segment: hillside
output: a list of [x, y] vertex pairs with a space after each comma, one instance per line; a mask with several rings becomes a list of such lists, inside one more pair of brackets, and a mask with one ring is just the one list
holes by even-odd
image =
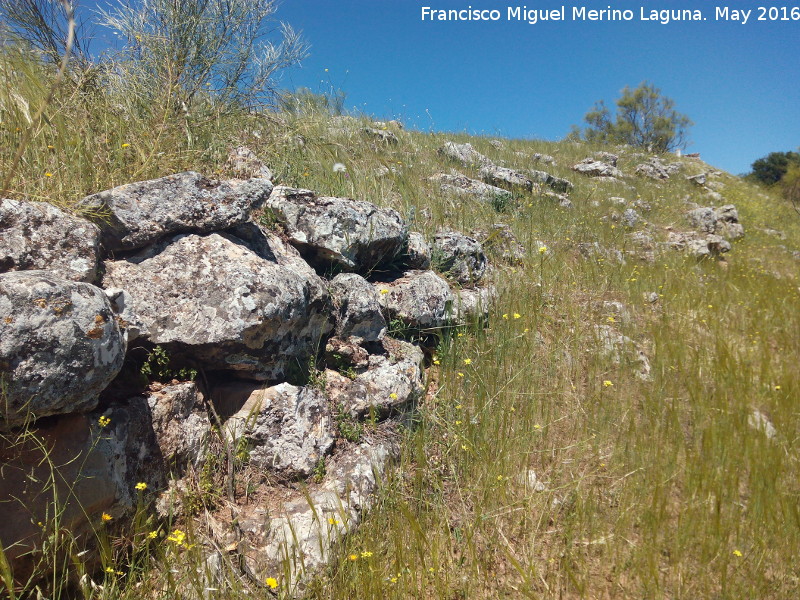
[[[490, 265], [484, 281], [495, 290], [486, 317], [429, 330], [389, 318], [387, 334], [424, 347], [424, 393], [388, 426], [399, 432], [400, 450], [360, 524], [336, 545], [332, 561], [307, 582], [307, 598], [792, 598], [800, 593], [796, 557], [800, 551], [800, 468], [796, 454], [800, 368], [800, 216], [782, 199], [694, 158], [669, 155], [655, 160], [633, 148], [595, 147], [582, 143], [495, 139], [409, 131], [398, 125], [307, 110], [250, 117], [204, 129], [189, 149], [171, 132], [176, 148], [171, 154], [155, 130], [147, 140], [109, 118], [94, 156], [73, 131], [55, 140], [36, 139], [14, 190], [16, 197], [49, 201], [75, 213], [104, 218], [81, 198], [116, 185], [170, 175], [190, 168], [223, 180], [238, 174], [228, 150], [245, 145], [270, 168], [275, 185], [314, 191], [318, 197], [352, 198], [395, 210], [430, 243], [443, 228], [463, 233], [480, 242]], [[277, 591], [230, 573], [212, 586], [202, 571], [215, 568], [203, 562], [218, 522], [227, 518], [234, 465], [218, 443], [191, 485], [192, 516], [162, 528], [187, 532], [189, 542], [144, 555], [111, 552], [125, 562], [77, 587], [88, 598], [291, 596], [292, 565], [272, 575]], [[245, 459], [237, 462], [235, 498], [243, 506], [256, 506], [282, 485], [297, 493], [311, 495], [325, 469], [291, 480], [253, 477]], [[253, 216], [286, 242], [291, 232], [268, 210]], [[468, 277], [459, 284], [434, 249], [431, 266], [455, 288], [472, 286]], [[101, 537], [100, 545], [118, 549], [136, 536], [125, 529]], [[362, 435], [381, 437], [384, 426], [365, 418]], [[366, 275], [379, 288], [392, 274], [378, 269]], [[484, 190], [463, 177], [498, 185], [501, 190]], [[589, 157], [595, 162], [580, 172], [572, 168]], [[313, 365], [303, 383], [314, 385]]]

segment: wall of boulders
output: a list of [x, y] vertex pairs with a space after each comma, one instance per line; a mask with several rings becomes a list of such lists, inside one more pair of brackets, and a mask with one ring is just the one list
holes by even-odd
[[[268, 474], [268, 501], [233, 503], [233, 514], [220, 515], [209, 549], [209, 564], [221, 569], [227, 558], [211, 548], [235, 546], [250, 572], [264, 578], [280, 571], [287, 555], [296, 587], [328, 559], [329, 546], [358, 523], [391, 457], [398, 453], [396, 422], [425, 393], [425, 345], [447, 328], [485, 318], [494, 295], [486, 256], [478, 240], [454, 231], [440, 231], [433, 240], [413, 231], [396, 211], [359, 200], [319, 196], [313, 191], [274, 186], [266, 176], [214, 181], [192, 171], [130, 184], [86, 197], [78, 207], [99, 218], [89, 221], [42, 202], [0, 200], [0, 372], [3, 404], [0, 416], [0, 502], [5, 518], [0, 521], [0, 542], [20, 582], [34, 571], [42, 544], [55, 528], [69, 532], [90, 565], [99, 528], [125, 525], [145, 495], [165, 518], [179, 518], [186, 479], [222, 448], [245, 448], [248, 468]], [[246, 149], [236, 149], [237, 165], [261, 175], [270, 173]], [[416, 332], [410, 339], [392, 337], [391, 325]], [[312, 486], [305, 495], [292, 483], [300, 480]], [[440, 272], [430, 269], [432, 255]]]

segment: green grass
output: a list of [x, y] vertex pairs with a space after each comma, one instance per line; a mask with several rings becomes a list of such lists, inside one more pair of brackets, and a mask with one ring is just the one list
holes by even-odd
[[[684, 158], [685, 170], [664, 184], [634, 177], [617, 184], [597, 183], [568, 169], [596, 149], [582, 144], [510, 140], [498, 151], [484, 138], [400, 131], [398, 146], [382, 146], [363, 136], [356, 125], [340, 132], [326, 113], [214, 114], [213, 109], [193, 115], [191, 143], [169, 108], [142, 112], [115, 109], [108, 97], [65, 85], [34, 135], [12, 186], [14, 196], [51, 201], [70, 210], [83, 195], [123, 183], [191, 168], [224, 177], [227, 150], [246, 143], [274, 169], [277, 183], [389, 205], [413, 220], [413, 228], [431, 236], [441, 225], [468, 232], [507, 222], [529, 253], [520, 266], [495, 262], [499, 298], [486, 329], [467, 329], [442, 340], [414, 426], [406, 432], [401, 458], [359, 530], [342, 544], [340, 559], [313, 583], [308, 598], [791, 598], [800, 596], [800, 467], [797, 456], [800, 331], [798, 264], [790, 252], [800, 250], [800, 217], [778, 196], [722, 173], [724, 199], [736, 205], [747, 233], [723, 262], [698, 262], [674, 251], [659, 256], [654, 263], [582, 258], [577, 244], [587, 242], [618, 250], [627, 246], [625, 227], [604, 218], [617, 209], [606, 198], [617, 196], [649, 202], [653, 210], [641, 213], [661, 240], [667, 227], [685, 228], [686, 200], [707, 204], [696, 187], [682, 177], [712, 167]], [[446, 161], [435, 150], [449, 139], [470, 142], [490, 158], [516, 168], [541, 168], [575, 183], [570, 210], [531, 194], [517, 194], [516, 202], [500, 213], [490, 205], [445, 197], [425, 179], [451, 167], [477, 179], [477, 172]], [[103, 591], [84, 589], [86, 598], [182, 597], [187, 590], [202, 596], [201, 552], [160, 539], [151, 556], [107, 574]], [[1, 90], [0, 169], [5, 169], [26, 124], [15, 93], [41, 99], [41, 74], [32, 69], [16, 87]], [[616, 364], [597, 351], [595, 325], [610, 325], [644, 347], [652, 365], [651, 382], [638, 379], [630, 359]], [[229, 590], [204, 592], [210, 597], [269, 597], [268, 592], [232, 577]], [[748, 417], [756, 409], [769, 416], [778, 432], [773, 440], [748, 425]], [[631, 318], [611, 322], [602, 301], [621, 301]], [[519, 482], [531, 468], [548, 489], [536, 493]], [[534, 151], [555, 155], [558, 166], [538, 166], [529, 158]], [[629, 149], [621, 154], [619, 168], [631, 175], [638, 161]], [[201, 521], [183, 526], [198, 544], [203, 540]], [[782, 229], [785, 241], [760, 232], [761, 228]], [[395, 167], [397, 173], [376, 177], [381, 165]], [[335, 161], [347, 165], [347, 176], [332, 171]], [[655, 305], [643, 298], [650, 291], [660, 294]]]

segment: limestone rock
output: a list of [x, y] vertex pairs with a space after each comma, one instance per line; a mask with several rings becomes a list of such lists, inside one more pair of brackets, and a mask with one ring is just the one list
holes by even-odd
[[185, 382], [167, 385], [152, 384], [150, 393], [145, 398], [150, 411], [153, 429], [161, 456], [166, 463], [180, 475], [184, 467], [188, 465], [198, 466], [203, 460], [207, 443], [211, 430], [211, 423], [204, 405], [203, 397], [194, 382]]
[[397, 145], [399, 142], [397, 135], [391, 131], [378, 128], [367, 127], [362, 129], [362, 131], [365, 135], [385, 144]]
[[409, 232], [407, 240], [406, 261], [407, 266], [411, 269], [425, 270], [430, 268], [432, 251], [431, 247], [427, 242], [423, 234], [416, 232]]
[[434, 238], [433, 249], [434, 255], [437, 259], [437, 266], [454, 280], [463, 285], [473, 284], [481, 280], [486, 273], [487, 265], [487, 260], [481, 244], [475, 239], [458, 232], [444, 230], [437, 233]]
[[256, 178], [271, 180], [273, 179], [273, 173], [265, 163], [257, 157], [255, 153], [246, 146], [239, 146], [231, 151], [227, 160], [226, 166], [234, 172], [236, 176], [243, 179]]
[[531, 158], [536, 162], [541, 162], [547, 164], [555, 165], [556, 162], [554, 157], [550, 155], [546, 154], [538, 153], [534, 153]]
[[752, 413], [748, 417], [748, 426], [757, 431], [761, 432], [769, 439], [773, 439], [777, 436], [777, 431], [773, 424], [765, 414], [755, 408]]
[[438, 151], [440, 154], [452, 160], [460, 162], [465, 166], [470, 166], [479, 167], [492, 164], [492, 161], [474, 149], [472, 145], [468, 143], [460, 144], [448, 141]]
[[334, 406], [339, 406], [353, 416], [365, 416], [373, 411], [379, 416], [385, 416], [419, 398], [423, 391], [421, 366], [424, 358], [422, 351], [412, 344], [392, 339], [387, 339], [385, 345], [388, 349], [386, 355], [370, 355], [366, 369], [351, 380], [331, 370], [326, 372], [326, 391]]
[[268, 205], [285, 229], [290, 241], [312, 265], [319, 269], [339, 268], [347, 271], [368, 272], [378, 266], [392, 261], [402, 251], [407, 231], [405, 222], [395, 210], [379, 208], [371, 203], [344, 198], [318, 197], [311, 191], [276, 186], [268, 201]]
[[705, 186], [707, 179], [706, 173], [702, 173], [694, 175], [685, 177], [689, 181], [699, 186]]
[[48, 203], [1, 199], [0, 204], [0, 272], [31, 270], [47, 270], [58, 276], [69, 280], [93, 283], [97, 277], [100, 232], [97, 226], [83, 219], [71, 215]]
[[623, 173], [613, 165], [598, 161], [591, 158], [587, 158], [571, 167], [573, 170], [591, 177], [606, 178], [620, 178], [625, 177]]
[[108, 300], [102, 290], [86, 283], [68, 281], [45, 271], [26, 271], [0, 274], [0, 374], [5, 380], [5, 405], [0, 421], [0, 428], [21, 425], [28, 416], [39, 418], [51, 415], [88, 411], [96, 406], [99, 393], [112, 381], [122, 367], [126, 350], [126, 340]]
[[687, 219], [693, 228], [702, 233], [714, 234], [731, 239], [737, 239], [744, 236], [744, 230], [742, 226], [739, 222], [738, 212], [734, 205], [729, 204], [716, 209], [711, 207], [701, 207], [691, 210], [687, 215]]
[[520, 242], [508, 224], [502, 223], [494, 223], [490, 228], [488, 232], [479, 230], [474, 230], [472, 234], [493, 257], [498, 257], [502, 260], [511, 264], [518, 264], [526, 257], [526, 249]]
[[557, 192], [564, 193], [568, 192], [574, 188], [573, 184], [569, 181], [565, 179], [556, 177], [544, 171], [535, 170], [528, 171], [534, 181], [547, 185]]
[[626, 227], [631, 228], [635, 227], [641, 220], [641, 215], [635, 210], [631, 208], [627, 208], [622, 215], [622, 222]]
[[630, 338], [620, 333], [609, 325], [596, 325], [594, 329], [597, 343], [596, 348], [598, 355], [616, 365], [628, 362], [635, 369], [635, 373], [638, 378], [645, 381], [651, 380], [650, 374], [651, 366], [648, 358], [640, 346]]
[[204, 233], [225, 229], [248, 220], [250, 212], [263, 204], [272, 190], [272, 183], [267, 179], [233, 180], [223, 181], [208, 179], [198, 173], [189, 171], [153, 180], [128, 184], [89, 196], [81, 201], [81, 208], [97, 211], [108, 211], [110, 218], [99, 222], [105, 248], [111, 251], [136, 249], [144, 247], [172, 234], [187, 232]]
[[598, 160], [606, 163], [616, 168], [618, 162], [619, 156], [615, 154], [605, 151], [598, 151], [593, 154], [593, 157]]
[[669, 179], [670, 175], [662, 163], [657, 159], [651, 159], [649, 162], [638, 164], [635, 170], [635, 174], [659, 181], [663, 181]]
[[467, 324], [476, 322], [485, 321], [489, 316], [489, 312], [496, 298], [496, 291], [493, 286], [479, 287], [481, 288], [455, 290], [453, 293], [453, 310], [455, 314], [455, 319], [458, 324]]
[[667, 240], [667, 245], [675, 249], [688, 251], [691, 255], [698, 259], [707, 258], [717, 258], [731, 250], [731, 246], [729, 242], [720, 236], [713, 234], [699, 234], [696, 232], [669, 232]]
[[488, 184], [478, 180], [471, 179], [465, 176], [458, 174], [449, 174], [439, 173], [429, 178], [429, 180], [438, 185], [441, 191], [445, 193], [449, 193], [458, 196], [464, 196], [471, 197], [484, 202], [503, 201], [511, 200], [512, 196], [511, 192], [502, 188]]
[[533, 189], [533, 181], [526, 175], [517, 171], [490, 163], [482, 166], [480, 170], [480, 175], [485, 182], [494, 185], [518, 186], [529, 191]]
[[[290, 477], [310, 475], [319, 461], [329, 452], [334, 442], [334, 425], [325, 395], [319, 390], [311, 386], [299, 387], [285, 383], [269, 388], [234, 383], [228, 385], [229, 393], [247, 394], [244, 404], [225, 424], [224, 429], [231, 442], [241, 439], [246, 440], [250, 449], [249, 464], [257, 468], [266, 468]], [[227, 390], [223, 387], [214, 393], [225, 394]]]
[[351, 273], [337, 275], [330, 283], [330, 291], [335, 311], [336, 321], [336, 335], [343, 338], [356, 337], [365, 342], [373, 342], [382, 339], [386, 331], [386, 322], [381, 311], [380, 296], [373, 286], [359, 275]]
[[124, 289], [131, 298], [131, 310], [143, 323], [142, 335], [154, 344], [168, 345], [168, 352], [208, 369], [235, 370], [248, 377], [260, 380], [273, 380], [284, 376], [289, 365], [297, 361], [305, 363], [320, 339], [333, 328], [328, 316], [328, 298], [318, 288], [317, 281], [300, 271], [260, 257], [235, 237], [213, 234], [178, 236], [127, 260], [106, 262], [105, 286]]
[[446, 281], [431, 271], [409, 271], [399, 278], [389, 282], [380, 282], [373, 284], [380, 295], [380, 302], [388, 319], [398, 318], [407, 326], [423, 329], [438, 329], [445, 326], [451, 318], [452, 302], [452, 294]]

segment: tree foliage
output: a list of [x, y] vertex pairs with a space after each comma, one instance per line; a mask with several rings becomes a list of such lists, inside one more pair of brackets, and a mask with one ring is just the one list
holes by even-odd
[[676, 111], [674, 101], [662, 94], [660, 89], [647, 82], [642, 82], [635, 90], [627, 86], [622, 90], [620, 98], [616, 100], [616, 112], [614, 116], [602, 100], [596, 103], [592, 110], [585, 115], [584, 120], [587, 125], [583, 131], [583, 136], [587, 141], [601, 143], [620, 143], [643, 148], [651, 152], [662, 153], [685, 147], [688, 143], [687, 134], [692, 122], [687, 116]]
[[791, 152], [773, 152], [753, 162], [751, 166], [752, 172], [747, 175], [748, 179], [762, 183], [766, 185], [773, 185], [779, 183], [794, 165], [794, 167], [800, 166], [800, 153]]

